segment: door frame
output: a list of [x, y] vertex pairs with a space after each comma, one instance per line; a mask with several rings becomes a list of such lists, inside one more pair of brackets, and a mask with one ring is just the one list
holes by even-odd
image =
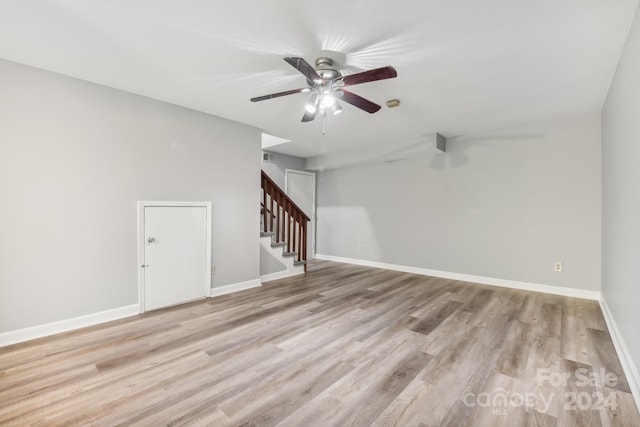
[[197, 201], [193, 202], [185, 201], [137, 201], [137, 250], [138, 256], [137, 260], [139, 313], [145, 313], [145, 278], [143, 265], [145, 248], [144, 241], [145, 232], [144, 225], [144, 211], [146, 207], [206, 207], [206, 217], [205, 224], [206, 228], [205, 263], [205, 298], [211, 296], [211, 269], [212, 261], [211, 257], [212, 235], [212, 202], [208, 201]]
[[317, 234], [316, 225], [317, 221], [316, 212], [316, 173], [308, 171], [286, 168], [285, 171], [285, 180], [284, 178], [285, 186], [285, 193], [288, 197], [288, 178], [290, 172], [298, 174], [307, 175], [312, 177], [313, 188], [312, 197], [312, 202], [313, 208], [312, 217], [313, 221], [312, 222], [311, 227], [313, 227], [313, 237], [314, 235], [313, 245], [310, 247], [312, 251], [312, 256], [315, 257], [316, 253], [316, 248]]

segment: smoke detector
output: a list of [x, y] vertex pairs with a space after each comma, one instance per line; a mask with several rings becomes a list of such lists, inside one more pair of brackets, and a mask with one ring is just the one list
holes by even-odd
[[400, 101], [397, 99], [387, 100], [386, 104], [388, 108], [395, 108], [399, 106], [400, 105]]

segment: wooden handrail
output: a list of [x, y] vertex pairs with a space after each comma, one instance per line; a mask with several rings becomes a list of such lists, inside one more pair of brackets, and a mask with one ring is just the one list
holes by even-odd
[[[261, 181], [262, 197], [261, 206], [263, 218], [263, 232], [273, 232], [275, 237], [275, 242], [285, 242], [286, 252], [297, 252], [297, 261], [307, 261], [307, 222], [311, 220], [270, 177], [262, 170]], [[306, 273], [306, 262], [304, 268]]]

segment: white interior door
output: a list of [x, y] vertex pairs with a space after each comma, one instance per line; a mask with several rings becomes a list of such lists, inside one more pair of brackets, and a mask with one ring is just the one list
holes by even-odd
[[299, 206], [310, 219], [307, 228], [307, 259], [312, 259], [315, 255], [315, 214], [316, 210], [315, 201], [315, 173], [290, 169], [286, 169], [285, 174], [285, 191], [290, 198]]
[[173, 305], [206, 297], [207, 283], [207, 208], [203, 206], [145, 206], [143, 225], [144, 229], [142, 246], [143, 250], [143, 264], [144, 310], [150, 310]]

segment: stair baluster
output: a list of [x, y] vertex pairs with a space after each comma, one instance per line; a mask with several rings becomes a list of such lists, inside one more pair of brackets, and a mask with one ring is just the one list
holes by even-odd
[[307, 223], [310, 219], [289, 197], [286, 193], [273, 182], [263, 170], [261, 180], [262, 197], [261, 206], [263, 218], [263, 232], [272, 232], [275, 236], [275, 243], [283, 242], [287, 252], [297, 251], [297, 262], [304, 262], [304, 269], [306, 273], [307, 247]]

